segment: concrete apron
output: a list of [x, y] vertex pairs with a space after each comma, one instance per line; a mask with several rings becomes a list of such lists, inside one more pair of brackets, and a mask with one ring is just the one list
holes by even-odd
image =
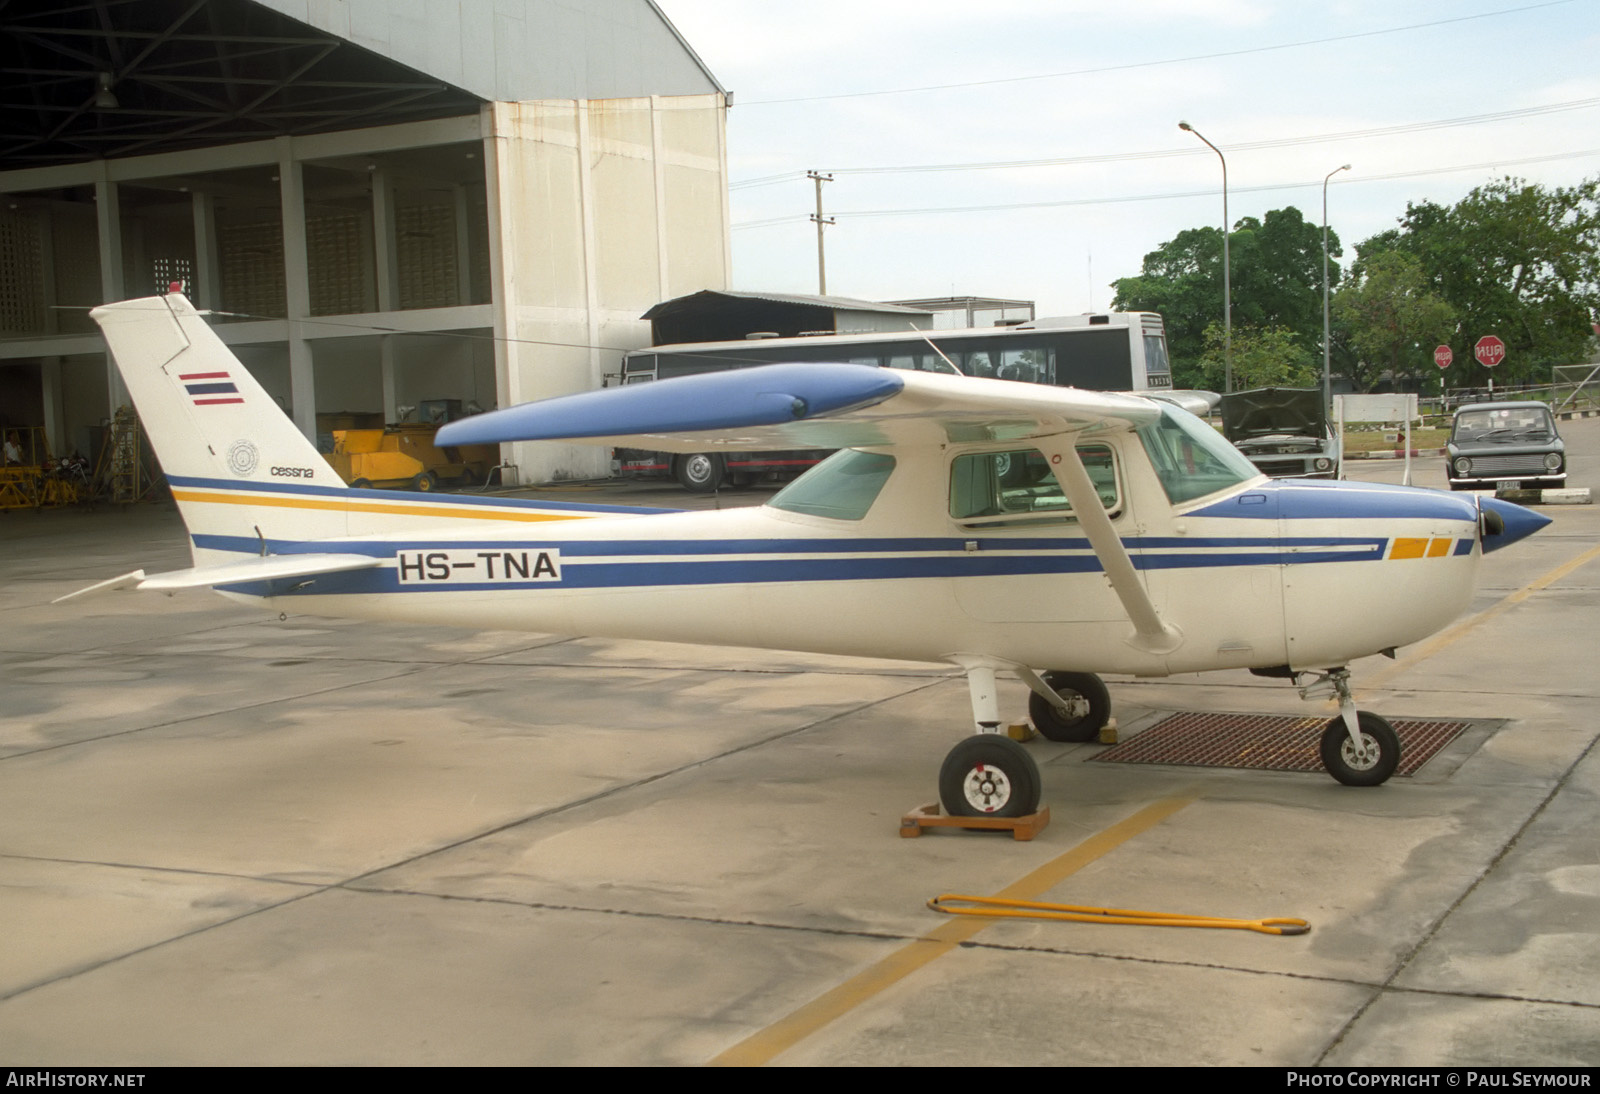
[[[265, 622], [214, 597], [120, 595], [50, 608], [49, 598], [126, 569], [183, 566], [181, 535], [169, 511], [145, 509], [3, 527], [6, 582], [0, 585], [0, 883], [0, 1040], [7, 1063], [137, 1065], [220, 1063], [699, 1063], [1592, 1064], [1600, 1053], [1600, 853], [1595, 840], [1593, 562], [1504, 607], [1505, 597], [1600, 544], [1592, 510], [1565, 510], [1557, 531], [1486, 559], [1485, 620], [1444, 645], [1354, 666], [1362, 706], [1387, 714], [1508, 719], [1490, 738], [1457, 743], [1414, 778], [1363, 791], [1311, 775], [1085, 764], [1098, 746], [1033, 743], [1055, 820], [1033, 843], [947, 832], [900, 840], [898, 815], [934, 797], [938, 762], [964, 726], [964, 682], [934, 667], [726, 650], [304, 620]], [[956, 945], [924, 900], [940, 892], [993, 893], [1020, 884], [1046, 900], [1234, 916], [1302, 915], [1314, 924], [1306, 937], [1030, 922], [988, 925]], [[1175, 681], [1111, 682], [1124, 726], [1157, 709], [1306, 711], [1283, 683], [1225, 672]], [[1026, 695], [1010, 683], [1006, 711], [1020, 715]]]

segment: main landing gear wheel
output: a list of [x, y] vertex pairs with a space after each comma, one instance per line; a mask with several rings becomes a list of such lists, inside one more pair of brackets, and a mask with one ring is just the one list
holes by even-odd
[[1361, 739], [1359, 746], [1351, 738], [1342, 716], [1336, 716], [1328, 724], [1321, 738], [1320, 755], [1325, 768], [1341, 784], [1353, 786], [1377, 786], [1388, 780], [1399, 764], [1401, 748], [1397, 733], [1385, 719], [1371, 712], [1359, 711], [1357, 716]]
[[965, 738], [948, 753], [942, 765], [939, 782], [941, 803], [946, 814], [954, 816], [1024, 817], [1038, 811], [1041, 788], [1040, 772], [1032, 756], [1018, 743], [1005, 736], [986, 733]]
[[1029, 694], [1029, 714], [1034, 727], [1047, 739], [1058, 742], [1085, 742], [1094, 740], [1109, 718], [1111, 702], [1108, 690], [1099, 677], [1093, 674], [1068, 672], [1050, 672], [1042, 674], [1041, 679], [1068, 703], [1074, 713], [1065, 715], [1040, 695]]

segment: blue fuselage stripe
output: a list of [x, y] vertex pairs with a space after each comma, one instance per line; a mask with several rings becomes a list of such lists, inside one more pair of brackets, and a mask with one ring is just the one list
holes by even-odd
[[[339, 551], [380, 557], [441, 551], [550, 552], [560, 557], [559, 581], [426, 581], [401, 584], [397, 570], [386, 567], [321, 575], [312, 580], [291, 579], [226, 586], [229, 590], [257, 595], [314, 595], [622, 588], [832, 581], [858, 581], [1099, 573], [1103, 567], [1084, 540], [1055, 542], [1053, 551], [1018, 549], [1016, 541], [991, 541], [988, 549], [965, 551], [956, 540], [639, 541], [630, 543], [569, 541], [388, 542], [339, 545]], [[1287, 541], [1254, 538], [1189, 540], [1154, 537], [1127, 541], [1135, 567], [1145, 571], [1372, 561], [1384, 559], [1390, 541], [1383, 537], [1304, 538]], [[242, 537], [196, 536], [195, 545], [253, 555], [260, 545]], [[285, 543], [269, 549], [278, 554], [319, 553], [331, 546], [324, 542]]]

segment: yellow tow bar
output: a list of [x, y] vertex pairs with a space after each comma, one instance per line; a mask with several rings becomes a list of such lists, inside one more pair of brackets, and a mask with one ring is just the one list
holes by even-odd
[[[1002, 918], [1028, 918], [1093, 923], [1244, 930], [1276, 935], [1300, 935], [1310, 932], [1310, 922], [1299, 918], [1242, 919], [1060, 904], [958, 894], [942, 894], [927, 900], [928, 907], [944, 914]], [[973, 907], [959, 907], [954, 904], [977, 905]]]

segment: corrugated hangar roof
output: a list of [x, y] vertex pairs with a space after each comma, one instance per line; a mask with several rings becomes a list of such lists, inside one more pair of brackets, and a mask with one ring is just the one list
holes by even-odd
[[842, 297], [799, 294], [706, 290], [659, 303], [642, 315], [652, 323], [652, 341], [657, 345], [740, 339], [759, 331], [794, 337], [806, 333], [886, 329], [913, 329], [916, 318], [931, 322], [932, 313], [920, 309]]
[[659, 303], [643, 314], [642, 319], [651, 319], [674, 314], [718, 308], [723, 300], [746, 300], [816, 307], [844, 311], [857, 311], [924, 316], [928, 314], [926, 309], [834, 296], [719, 290], [704, 290], [699, 292]]
[[589, 0], [580, 7], [548, 0], [458, 0], [448, 5], [417, 0], [359, 3], [321, 0], [12, 0], [0, 5], [0, 70], [7, 74], [0, 100], [0, 169], [66, 163], [474, 113], [483, 101], [704, 93], [722, 89], [650, 0]]

